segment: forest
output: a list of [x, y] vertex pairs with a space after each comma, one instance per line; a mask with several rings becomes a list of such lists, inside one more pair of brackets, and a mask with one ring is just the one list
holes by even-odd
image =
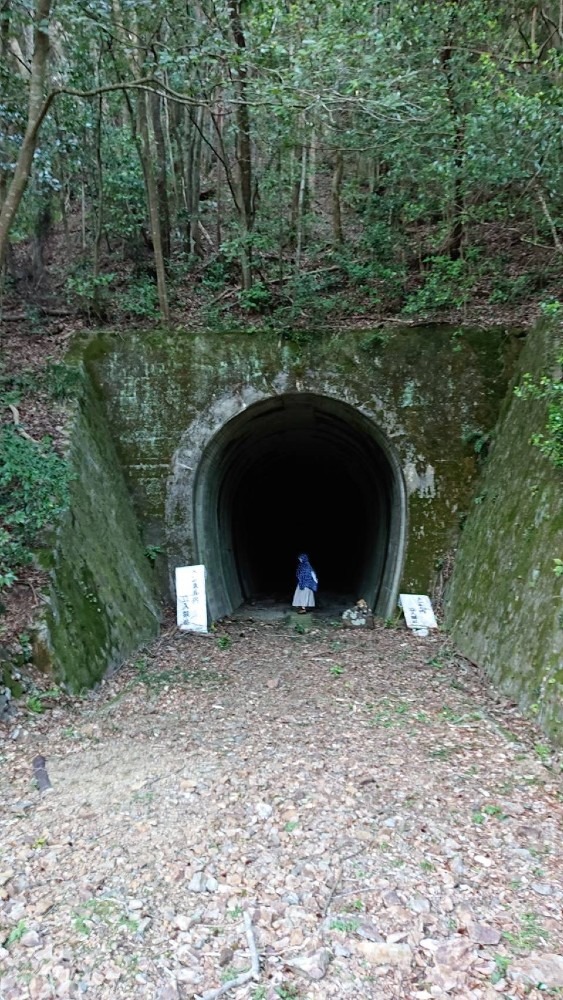
[[[374, 1000], [541, 1000], [563, 996], [563, 232], [563, 0], [0, 0], [0, 997], [4, 1000], [169, 1000], [370, 998]], [[404, 608], [429, 606], [437, 617], [407, 620]], [[306, 552], [316, 577], [295, 578]]]
[[527, 322], [540, 312], [557, 313], [563, 267], [563, 0], [496, 0], [288, 2], [284, 0], [165, 0], [0, 0], [0, 255], [3, 262], [0, 309], [6, 324], [24, 321], [34, 327], [70, 316], [84, 323], [196, 322], [210, 329], [366, 324], [392, 316]]

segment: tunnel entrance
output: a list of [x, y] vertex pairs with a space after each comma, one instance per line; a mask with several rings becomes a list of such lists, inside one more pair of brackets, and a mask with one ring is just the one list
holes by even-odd
[[269, 595], [287, 603], [293, 592], [297, 553], [307, 551], [320, 579], [319, 599], [328, 594], [344, 603], [363, 597], [377, 613], [387, 617], [395, 608], [403, 559], [406, 528], [406, 497], [402, 473], [394, 451], [376, 424], [353, 407], [330, 397], [305, 392], [267, 398], [248, 407], [223, 425], [204, 449], [195, 477], [193, 519], [197, 559], [207, 566], [209, 610], [213, 618], [228, 614], [248, 599]]

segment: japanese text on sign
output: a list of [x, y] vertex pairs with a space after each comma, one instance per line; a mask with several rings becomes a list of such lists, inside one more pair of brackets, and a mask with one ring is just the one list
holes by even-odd
[[178, 567], [175, 572], [176, 582], [177, 608], [177, 623], [179, 628], [186, 631], [207, 632], [207, 609], [206, 602], [205, 569], [204, 565], [195, 565], [186, 567]]
[[401, 594], [399, 600], [404, 613], [406, 622], [409, 628], [416, 629], [422, 629], [437, 628], [437, 623], [430, 600], [427, 596], [419, 595]]

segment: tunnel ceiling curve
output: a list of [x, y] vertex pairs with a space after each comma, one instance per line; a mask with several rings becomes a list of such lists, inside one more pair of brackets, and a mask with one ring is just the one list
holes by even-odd
[[196, 474], [193, 495], [193, 519], [197, 557], [207, 568], [209, 609], [213, 619], [230, 613], [247, 599], [268, 595], [280, 600], [289, 600], [293, 586], [297, 552], [307, 551], [320, 577], [320, 593], [345, 601], [363, 598], [384, 618], [395, 610], [405, 545], [406, 525], [406, 494], [401, 470], [393, 449], [377, 425], [353, 406], [331, 397], [308, 393], [290, 393], [256, 402], [226, 422], [204, 449]]

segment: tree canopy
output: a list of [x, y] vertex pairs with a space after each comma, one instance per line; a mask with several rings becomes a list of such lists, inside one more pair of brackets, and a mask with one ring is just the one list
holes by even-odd
[[[199, 0], [188, 4], [170, 0], [0, 1], [0, 254], [9, 277], [18, 278], [13, 252], [23, 240], [32, 247], [31, 282], [41, 280], [46, 242], [55, 229], [63, 233], [73, 262], [64, 287], [91, 319], [104, 319], [113, 288], [120, 287], [120, 306], [129, 316], [170, 315], [170, 308], [197, 282], [220, 294], [231, 283], [243, 307], [256, 311], [278, 307], [287, 318], [299, 312], [299, 296], [319, 291], [318, 272], [329, 291], [331, 269], [338, 270], [376, 306], [380, 300], [409, 312], [466, 300], [470, 283], [487, 274], [489, 297], [526, 295], [561, 272], [563, 209], [563, 2], [426, 0], [352, 0], [296, 4], [281, 0]], [[500, 264], [487, 235], [498, 227], [550, 252], [548, 267], [515, 276]], [[123, 283], [123, 262], [131, 265]]]

